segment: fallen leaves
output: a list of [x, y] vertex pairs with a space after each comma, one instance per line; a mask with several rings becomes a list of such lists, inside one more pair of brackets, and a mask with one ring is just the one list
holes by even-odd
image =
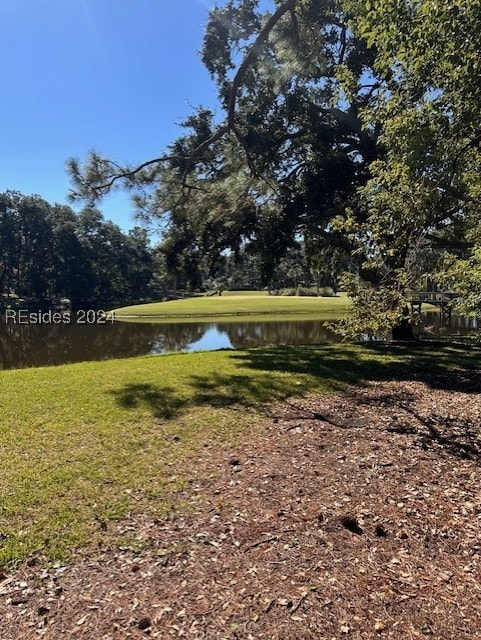
[[[184, 637], [193, 640], [279, 640], [352, 637], [423, 638], [428, 633], [440, 640], [476, 638], [481, 624], [481, 529], [480, 466], [474, 455], [480, 447], [481, 404], [476, 394], [431, 387], [419, 382], [375, 384], [340, 396], [303, 398], [275, 408], [276, 420], [266, 420], [266, 432], [228, 452], [209, 447], [195, 464], [200, 490], [184, 489], [185, 510], [165, 518], [136, 513], [118, 525], [119, 535], [140, 541], [139, 550], [111, 549], [69, 565], [26, 567], [3, 577], [0, 583], [0, 637], [54, 640], [60, 637], [115, 639]], [[182, 476], [182, 469], [175, 469], [175, 478]], [[299, 428], [290, 429], [292, 419]]]

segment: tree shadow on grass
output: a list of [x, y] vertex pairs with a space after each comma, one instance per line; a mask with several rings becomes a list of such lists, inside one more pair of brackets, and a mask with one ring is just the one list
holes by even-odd
[[466, 345], [454, 343], [431, 343], [427, 341], [412, 345], [382, 344], [369, 347], [375, 352], [395, 356], [402, 359], [393, 369], [399, 379], [410, 380], [420, 380], [432, 388], [450, 391], [476, 394], [481, 392], [481, 348], [475, 345]]
[[309, 389], [310, 385], [303, 382], [284, 379], [277, 379], [266, 373], [260, 375], [252, 376], [239, 374], [226, 376], [219, 373], [213, 373], [208, 377], [195, 375], [191, 376], [191, 384], [195, 390], [192, 397], [192, 405], [206, 405], [216, 407], [238, 405], [249, 406], [255, 404], [264, 404], [293, 395], [297, 395]]
[[168, 387], [159, 387], [149, 383], [142, 384], [127, 384], [119, 390], [115, 390], [110, 392], [114, 397], [119, 406], [126, 409], [135, 409], [145, 407], [157, 418], [167, 419], [175, 417], [185, 406], [185, 399], [178, 397], [174, 388]]
[[306, 375], [313, 379], [312, 388], [318, 387], [328, 391], [342, 390], [348, 386], [364, 385], [371, 381], [406, 380], [420, 380], [434, 388], [478, 394], [481, 390], [481, 348], [461, 345], [437, 347], [421, 343], [416, 345], [402, 344], [362, 345], [354, 349], [344, 345], [329, 345], [317, 347], [290, 347], [253, 350], [233, 355], [242, 366], [267, 373], [286, 372], [301, 375]]
[[132, 384], [126, 384], [121, 388], [109, 392], [120, 407], [129, 410], [147, 408], [155, 418], [164, 419], [172, 419], [179, 415], [188, 408], [207, 406], [214, 408], [236, 406], [249, 406], [255, 404], [263, 404], [292, 395], [298, 395], [309, 388], [305, 384], [281, 380], [277, 380], [266, 374], [253, 376], [247, 374], [225, 376], [215, 372], [207, 376], [191, 375], [190, 380], [192, 391], [188, 398], [179, 396], [174, 388], [158, 386], [152, 383]]
[[234, 352], [229, 356], [240, 366], [237, 374], [226, 374], [213, 372], [208, 375], [192, 375], [189, 380], [192, 391], [190, 397], [180, 396], [175, 388], [151, 384], [128, 384], [112, 393], [120, 406], [129, 409], [147, 407], [155, 417], [167, 419], [175, 417], [187, 408], [198, 406], [224, 407], [233, 405], [244, 406], [267, 403], [293, 396], [299, 396], [312, 391], [339, 392], [350, 386], [362, 386], [371, 381], [404, 380], [416, 380], [424, 382], [433, 388], [473, 393], [481, 391], [481, 371], [477, 368], [481, 360], [481, 349], [459, 346], [434, 347], [430, 345], [394, 345], [367, 345], [354, 348], [348, 345], [333, 345], [260, 348], [241, 352]]

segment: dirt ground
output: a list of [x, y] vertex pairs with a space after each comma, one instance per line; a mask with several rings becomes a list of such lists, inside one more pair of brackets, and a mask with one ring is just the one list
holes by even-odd
[[119, 531], [144, 543], [142, 551], [115, 550], [79, 559], [67, 567], [25, 566], [0, 581], [0, 640], [61, 639], [118, 640], [130, 638], [247, 639], [289, 640], [362, 638], [474, 640], [481, 632], [481, 431], [480, 372], [473, 372], [467, 379], [435, 377], [421, 381], [376, 383], [335, 396], [306, 398], [271, 407], [265, 418], [265, 430], [237, 449], [226, 452], [207, 446], [201, 459], [191, 466], [189, 487], [182, 494], [186, 509], [164, 521], [138, 517], [119, 523]]

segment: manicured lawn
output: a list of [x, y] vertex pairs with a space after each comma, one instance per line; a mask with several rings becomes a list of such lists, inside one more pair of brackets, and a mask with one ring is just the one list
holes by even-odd
[[271, 348], [242, 351], [168, 355], [0, 372], [0, 470], [1, 476], [0, 565], [10, 565], [34, 555], [50, 559], [67, 557], [73, 550], [97, 548], [116, 543], [131, 545], [139, 542], [116, 538], [115, 523], [128, 513], [147, 513], [161, 516], [183, 507], [175, 493], [196, 473], [188, 461], [205, 446], [227, 449], [258, 431], [265, 415], [260, 409], [264, 404], [290, 396], [343, 389], [346, 384], [364, 384], [367, 380], [418, 379], [426, 372], [444, 372], [456, 365], [468, 369], [479, 364], [479, 351], [448, 347], [436, 352], [431, 349], [407, 350], [400, 347], [382, 350], [344, 345], [315, 347]]
[[229, 316], [233, 316], [236, 321], [241, 316], [261, 315], [274, 317], [290, 315], [296, 317], [305, 316], [323, 319], [337, 319], [345, 313], [348, 305], [348, 299], [344, 296], [325, 298], [320, 297], [270, 296], [265, 292], [255, 292], [226, 292], [221, 296], [199, 297], [123, 307], [115, 310], [116, 318], [122, 319], [122, 316], [158, 318], [163, 320], [193, 317], [197, 319], [208, 318], [210, 322], [214, 318], [220, 318], [224, 320]]

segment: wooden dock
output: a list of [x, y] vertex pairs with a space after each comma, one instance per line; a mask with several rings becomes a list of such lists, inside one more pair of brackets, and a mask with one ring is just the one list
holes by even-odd
[[440, 319], [444, 322], [449, 323], [452, 312], [452, 302], [456, 299], [460, 297], [460, 294], [451, 292], [433, 291], [414, 291], [408, 295], [411, 306], [412, 313], [421, 313], [422, 303], [436, 306], [440, 308]]

